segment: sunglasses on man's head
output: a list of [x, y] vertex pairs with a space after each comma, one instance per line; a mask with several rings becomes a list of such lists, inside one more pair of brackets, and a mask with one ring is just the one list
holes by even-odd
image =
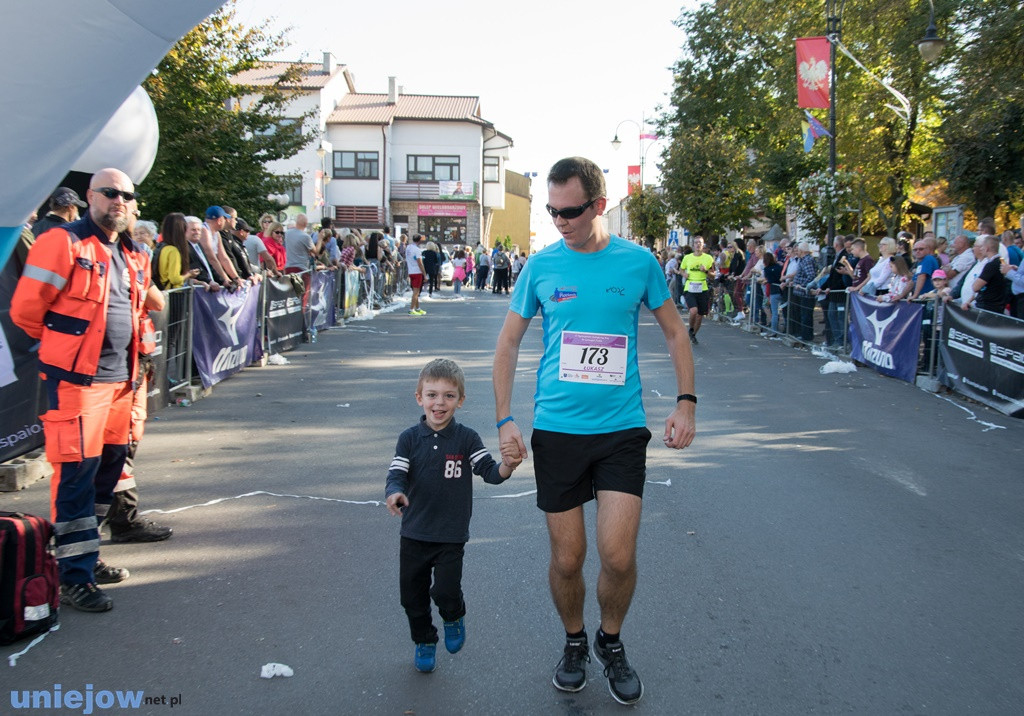
[[561, 217], [565, 219], [573, 219], [582, 215], [589, 207], [595, 203], [597, 199], [595, 198], [579, 206], [560, 209], [556, 209], [547, 204], [545, 208], [552, 218], [556, 218]]
[[137, 199], [139, 195], [135, 192], [124, 191], [109, 187], [102, 187], [91, 190], [109, 199], [113, 200], [119, 196], [122, 197], [125, 202], [130, 202]]

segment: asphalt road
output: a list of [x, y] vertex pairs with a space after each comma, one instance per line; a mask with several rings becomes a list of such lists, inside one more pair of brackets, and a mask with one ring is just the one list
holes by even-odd
[[[8, 692], [92, 690], [96, 713], [201, 714], [604, 714], [624, 709], [613, 702], [595, 661], [587, 689], [573, 696], [556, 691], [549, 682], [564, 639], [546, 587], [547, 536], [534, 501], [531, 461], [500, 487], [478, 482], [463, 582], [468, 604], [466, 648], [452, 657], [441, 649], [435, 674], [417, 674], [397, 588], [398, 526], [382, 505], [384, 480], [398, 433], [419, 418], [413, 395], [418, 371], [430, 357], [452, 356], [468, 373], [468, 397], [458, 419], [476, 428], [496, 453], [490, 373], [493, 345], [507, 306], [506, 298], [468, 291], [466, 301], [429, 301], [426, 317], [410, 317], [402, 310], [320, 334], [320, 341], [287, 355], [291, 364], [246, 370], [189, 408], [167, 408], [150, 421], [138, 458], [143, 507], [167, 512], [149, 516], [176, 529], [163, 544], [102, 546], [104, 560], [132, 571], [131, 579], [109, 588], [116, 607], [106, 615], [62, 611], [60, 628], [9, 667], [0, 666], [0, 713], [15, 713]], [[868, 372], [822, 375], [822, 359], [722, 324], [705, 324], [697, 348], [698, 436], [691, 449], [673, 453], [658, 438], [676, 396], [671, 367], [652, 316], [643, 314], [639, 342], [652, 443], [639, 551], [640, 582], [622, 637], [647, 690], [636, 710], [654, 714], [1019, 714], [1024, 708], [1024, 470], [1024, 422]], [[541, 327], [536, 319], [523, 345], [514, 403], [517, 422], [528, 430]], [[0, 495], [0, 508], [47, 514], [47, 484], [41, 481], [21, 493]], [[143, 690], [145, 701], [138, 709], [102, 708], [96, 693]], [[587, 628], [598, 627], [593, 549], [588, 574]], [[288, 664], [293, 678], [260, 679], [262, 664]], [[83, 707], [37, 713], [83, 713]], [[26, 644], [0, 649], [6, 657]]]

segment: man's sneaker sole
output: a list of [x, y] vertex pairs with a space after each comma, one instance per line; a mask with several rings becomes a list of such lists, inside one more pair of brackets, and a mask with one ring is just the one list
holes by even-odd
[[584, 676], [584, 680], [579, 686], [575, 687], [560, 684], [557, 680], [557, 676], [552, 676], [552, 683], [555, 687], [557, 689], [564, 692], [575, 693], [584, 689], [588, 682], [586, 676]]
[[[644, 692], [644, 687], [642, 681], [636, 672], [630, 665], [630, 669], [636, 678], [640, 688], [639, 694], [632, 698], [625, 697], [617, 694], [613, 686], [612, 678], [608, 676], [609, 666], [612, 660], [608, 659], [607, 661], [603, 658], [596, 640], [593, 646], [593, 653], [595, 657], [604, 668], [605, 675], [608, 680], [608, 689], [614, 700], [623, 705], [634, 705], [642, 699]], [[622, 657], [625, 659], [624, 652]]]

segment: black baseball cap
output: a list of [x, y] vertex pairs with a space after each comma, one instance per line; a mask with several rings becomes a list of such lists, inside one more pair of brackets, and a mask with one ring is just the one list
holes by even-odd
[[51, 195], [49, 199], [51, 206], [57, 206], [66, 207], [74, 205], [83, 208], [87, 207], [86, 202], [82, 201], [78, 194], [71, 188], [62, 186], [57, 188]]

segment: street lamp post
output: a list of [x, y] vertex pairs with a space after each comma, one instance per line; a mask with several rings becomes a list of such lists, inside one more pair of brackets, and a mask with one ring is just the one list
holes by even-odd
[[[829, 134], [829, 174], [834, 183], [836, 168], [836, 105], [837, 101], [836, 84], [836, 48], [841, 45], [842, 31], [842, 18], [846, 0], [826, 0], [826, 35], [830, 44], [830, 71]], [[938, 36], [935, 20], [934, 0], [930, 0], [930, 14], [929, 25], [923, 38], [917, 42], [919, 52], [925, 62], [930, 63], [936, 60], [941, 53], [946, 41]], [[830, 246], [835, 236], [835, 216], [830, 216], [828, 220], [827, 239]], [[876, 77], [886, 89], [900, 97], [899, 93]], [[848, 50], [843, 50], [849, 55]]]
[[645, 130], [646, 119], [642, 114], [640, 124], [631, 119], [627, 119], [620, 121], [615, 130], [614, 137], [611, 143], [613, 149], [618, 150], [621, 146], [622, 142], [618, 137], [618, 131], [624, 123], [630, 123], [636, 125], [638, 129], [638, 146], [640, 174], [639, 187], [643, 188], [645, 160], [645, 154], [643, 148], [643, 142]]

